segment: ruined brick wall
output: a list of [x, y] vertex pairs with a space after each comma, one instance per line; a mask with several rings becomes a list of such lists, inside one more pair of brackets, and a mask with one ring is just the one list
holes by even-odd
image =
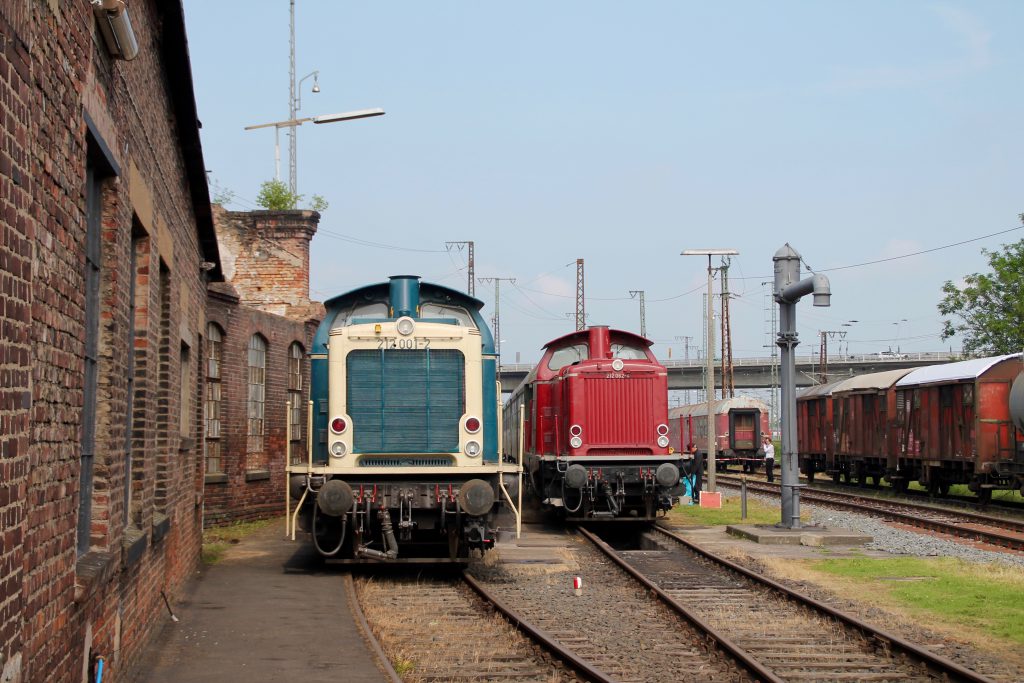
[[[284, 509], [284, 487], [287, 445], [287, 424], [286, 403], [289, 398], [289, 353], [292, 343], [298, 343], [304, 355], [309, 350], [317, 321], [300, 322], [244, 305], [230, 286], [217, 284], [210, 287], [208, 319], [223, 331], [221, 372], [220, 439], [220, 471], [208, 467], [206, 475], [204, 520], [206, 527], [283, 515]], [[248, 453], [248, 423], [249, 341], [256, 333], [266, 341], [265, 418], [263, 453]], [[305, 458], [309, 363], [303, 357], [301, 391], [302, 403], [301, 432], [292, 435], [291, 450], [293, 458]]]
[[244, 305], [293, 319], [303, 321], [316, 315], [316, 308], [310, 308], [309, 293], [309, 245], [318, 225], [321, 214], [308, 210], [232, 212], [216, 207], [215, 218], [225, 277], [236, 289]]
[[[0, 681], [80, 681], [90, 668], [90, 652], [107, 656], [106, 681], [120, 681], [166, 615], [159, 592], [174, 596], [197, 565], [201, 539], [201, 485], [197, 432], [206, 285], [198, 266], [203, 261], [180, 135], [193, 121], [175, 122], [172, 82], [181, 77], [165, 63], [169, 26], [181, 22], [174, 5], [142, 0], [131, 2], [131, 20], [141, 51], [133, 62], [112, 59], [101, 39], [89, 2], [23, 1], [0, 3], [0, 324], [5, 342], [0, 347], [0, 658]], [[87, 348], [87, 190], [95, 186], [99, 219], [95, 352]], [[95, 423], [92, 490], [82, 507], [83, 434], [89, 421]], [[96, 361], [95, 399], [86, 404], [86, 352]], [[95, 183], [87, 184], [87, 169], [95, 171]], [[181, 376], [191, 379], [182, 393]]]

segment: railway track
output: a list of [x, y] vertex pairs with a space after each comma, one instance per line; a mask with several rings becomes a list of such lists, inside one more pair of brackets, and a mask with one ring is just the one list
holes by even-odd
[[649, 542], [649, 548], [618, 551], [587, 530], [582, 531], [601, 551], [691, 623], [698, 624], [752, 669], [760, 672], [758, 679], [777, 681], [990, 681], [985, 676], [792, 590], [700, 548], [659, 526], [645, 535]]
[[[524, 622], [507, 606], [496, 603], [471, 576], [436, 578], [386, 576], [354, 580], [354, 591], [370, 637], [393, 669], [393, 679], [409, 682], [448, 681], [510, 681], [554, 683], [580, 680], [613, 681], [601, 671], [592, 667], [538, 629]], [[495, 608], [507, 616], [495, 614]]]
[[[993, 545], [1016, 550], [1024, 550], [1024, 522], [1008, 518], [909, 502], [863, 496], [843, 492], [804, 488], [800, 495], [801, 501], [869, 514], [915, 527], [936, 531], [958, 537], [981, 541]], [[780, 495], [781, 484], [747, 480], [748, 490], [775, 495]], [[718, 475], [720, 483], [739, 486], [742, 479]]]

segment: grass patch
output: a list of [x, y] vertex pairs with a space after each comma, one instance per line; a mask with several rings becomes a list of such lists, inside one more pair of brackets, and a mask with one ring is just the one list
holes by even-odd
[[[778, 506], [770, 506], [755, 498], [747, 498], [747, 516], [745, 520], [741, 518], [741, 503], [740, 496], [734, 492], [727, 495], [723, 492], [722, 506], [720, 509], [702, 508], [697, 505], [677, 505], [668, 514], [668, 521], [678, 524], [702, 525], [773, 524], [780, 522], [781, 518], [781, 513]], [[805, 514], [800, 516], [805, 519]]]
[[229, 547], [236, 544], [249, 535], [280, 520], [270, 519], [236, 523], [226, 526], [207, 529], [203, 532], [202, 553], [202, 560], [205, 565], [213, 565], [220, 561]]
[[[1024, 502], [1024, 498], [1019, 491], [997, 490], [992, 490], [992, 500], [1009, 501], [1020, 504]], [[949, 495], [962, 496], [977, 496], [964, 484], [950, 485]], [[919, 491], [927, 491], [927, 487], [920, 485], [916, 480], [909, 483], [908, 488]]]
[[860, 591], [902, 605], [912, 613], [929, 616], [929, 621], [937, 620], [957, 629], [971, 629], [984, 636], [998, 638], [1017, 644], [1024, 644], [1024, 574], [1018, 569], [995, 564], [976, 564], [953, 558], [908, 558], [885, 559], [828, 559], [809, 563], [811, 569], [852, 583], [860, 587]]

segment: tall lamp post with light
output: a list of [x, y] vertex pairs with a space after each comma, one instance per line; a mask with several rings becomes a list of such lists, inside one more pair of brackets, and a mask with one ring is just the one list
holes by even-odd
[[[251, 130], [271, 127], [275, 127], [275, 179], [280, 181], [280, 156], [279, 133], [281, 128], [289, 128], [294, 132], [295, 127], [311, 121], [315, 124], [324, 124], [373, 117], [384, 115], [385, 111], [380, 108], [367, 109], [324, 115], [301, 118], [291, 118], [287, 120], [248, 126], [244, 130]], [[290, 191], [294, 194], [296, 188], [292, 186]]]
[[[717, 255], [721, 256], [738, 255], [739, 251], [732, 249], [690, 249], [682, 251], [680, 255], [695, 256], [708, 256], [707, 334], [706, 373], [705, 387], [707, 403], [708, 452], [707, 459], [708, 481], [708, 492], [716, 492], [716, 443], [717, 437], [714, 416], [714, 353], [709, 350], [715, 349], [714, 328], [713, 287], [713, 270], [710, 257]], [[685, 444], [679, 444], [684, 448]]]

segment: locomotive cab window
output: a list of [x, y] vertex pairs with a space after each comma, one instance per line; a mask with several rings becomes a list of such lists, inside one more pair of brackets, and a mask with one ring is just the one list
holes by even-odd
[[646, 350], [635, 345], [620, 343], [611, 343], [611, 354], [613, 358], [632, 360], [647, 360], [648, 358]]
[[350, 325], [352, 320], [362, 318], [388, 318], [388, 308], [386, 304], [382, 302], [371, 302], [369, 303], [357, 304], [345, 311], [340, 312], [332, 325], [332, 329], [336, 329]]
[[475, 328], [473, 318], [465, 308], [437, 303], [422, 303], [419, 314], [421, 318], [454, 318], [461, 326]]
[[587, 343], [582, 343], [554, 350], [548, 362], [548, 369], [555, 371], [572, 364], [589, 358], [589, 347]]

